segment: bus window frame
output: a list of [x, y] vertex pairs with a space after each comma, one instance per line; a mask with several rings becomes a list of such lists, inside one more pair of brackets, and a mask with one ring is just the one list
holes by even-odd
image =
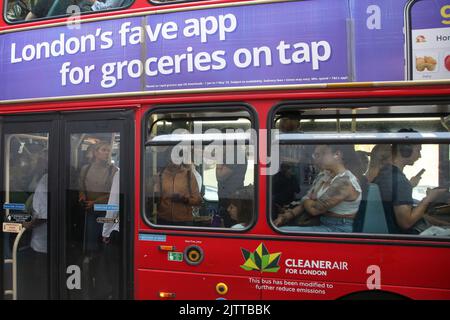
[[[38, 18], [26, 21], [27, 20], [14, 21], [10, 21], [7, 17], [7, 6], [8, 2], [14, 0], [5, 0], [2, 10], [3, 10], [3, 19], [7, 25], [15, 26], [23, 24], [24, 25], [34, 22], [51, 21], [56, 19], [67, 18], [73, 17], [70, 14], [60, 15]], [[128, 5], [116, 8], [111, 8], [106, 10], [96, 11], [92, 11], [80, 12], [80, 17], [86, 15], [108, 13], [119, 11], [130, 8], [137, 0], [132, 0]], [[59, 0], [54, 0], [57, 1]]]
[[[372, 107], [376, 108], [388, 106], [392, 107], [399, 106], [429, 106], [443, 104], [450, 105], [450, 98], [444, 96], [424, 97], [412, 97], [399, 98], [395, 97], [391, 99], [382, 98], [362, 99], [331, 99], [312, 101], [285, 101], [273, 105], [269, 111], [267, 119], [267, 141], [271, 141], [271, 130], [274, 129], [275, 122], [280, 111], [294, 111], [320, 108], [325, 110], [338, 108], [351, 110], [360, 107]], [[409, 242], [420, 241], [441, 243], [444, 245], [450, 245], [450, 238], [440, 237], [423, 236], [411, 234], [385, 234], [359, 233], [315, 232], [309, 232], [285, 231], [274, 225], [271, 215], [272, 199], [272, 182], [273, 176], [268, 175], [266, 179], [266, 221], [268, 225], [276, 234], [284, 236], [301, 238], [308, 237], [320, 239], [323, 238], [368, 240], [381, 240], [394, 241], [405, 240]], [[326, 142], [323, 140], [313, 139], [305, 140], [292, 140], [287, 144], [294, 144], [300, 142], [305, 145], [313, 145]], [[417, 140], [416, 139], [408, 140], [409, 143], [422, 142], [428, 144], [443, 144], [440, 140], [422, 138]], [[369, 143], [369, 140], [350, 140], [339, 143], [342, 144]], [[414, 115], [416, 118], [419, 113], [417, 109], [415, 113], [409, 113], [401, 114], [401, 116], [406, 118]], [[269, 143], [267, 152], [268, 156], [271, 156], [272, 149]], [[324, 119], [330, 119], [331, 115], [319, 116]], [[371, 116], [375, 118], [387, 113], [382, 113]], [[380, 140], [377, 139], [371, 139], [372, 143]], [[450, 137], [447, 144], [450, 146]], [[369, 118], [365, 114], [364, 118]], [[335, 119], [337, 115], [333, 115]], [[392, 139], [390, 143], [396, 139]]]
[[[259, 132], [259, 119], [255, 108], [251, 104], [240, 102], [232, 103], [227, 102], [223, 103], [201, 103], [153, 105], [147, 106], [149, 108], [143, 113], [141, 127], [141, 183], [140, 215], [146, 226], [156, 230], [190, 231], [206, 233], [210, 232], [219, 233], [244, 234], [250, 232], [256, 225], [259, 219], [259, 204], [257, 197], [259, 186], [258, 176], [259, 168], [259, 154], [255, 154], [254, 165], [253, 184], [254, 188], [253, 197], [253, 209], [252, 220], [246, 228], [240, 229], [235, 229], [223, 227], [180, 226], [172, 225], [162, 225], [154, 224], [147, 218], [146, 211], [146, 196], [145, 189], [146, 181], [145, 160], [146, 148], [148, 144], [147, 137], [148, 134], [147, 125], [149, 119], [152, 114], [177, 113], [190, 113], [210, 111], [218, 112], [235, 111], [244, 111], [248, 112], [250, 122], [252, 130]], [[259, 141], [259, 134], [257, 134], [257, 138], [254, 144], [258, 145]], [[164, 142], [164, 146], [171, 143]], [[158, 143], [154, 145], [162, 145]], [[179, 142], [174, 142], [173, 145]]]

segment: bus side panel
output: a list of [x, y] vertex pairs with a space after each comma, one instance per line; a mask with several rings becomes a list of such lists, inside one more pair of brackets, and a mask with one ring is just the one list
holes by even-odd
[[263, 272], [261, 282], [267, 286], [262, 288], [262, 299], [335, 299], [356, 292], [371, 290], [379, 290], [393, 292], [407, 297], [421, 299], [425, 298], [446, 299], [450, 296], [450, 275], [447, 271], [450, 267], [450, 249], [442, 247], [412, 246], [401, 246], [374, 244], [353, 244], [318, 242], [283, 241], [270, 241], [264, 242], [269, 253], [281, 253], [280, 268], [278, 272], [272, 274]]
[[[216, 274], [225, 274], [238, 276], [251, 277], [260, 275], [258, 271], [247, 271], [240, 267], [245, 263], [241, 248], [252, 248], [254, 245], [252, 240], [225, 237], [215, 237], [163, 235], [147, 235], [148, 240], [150, 236], [154, 236], [153, 241], [141, 240], [146, 237], [141, 234], [136, 253], [138, 257], [138, 263], [137, 268], [143, 269], [162, 270], [184, 272]], [[191, 247], [198, 247], [202, 253], [201, 262], [196, 265], [190, 265], [186, 259], [184, 252]], [[182, 262], [178, 261], [179, 254], [183, 255]], [[171, 257], [176, 258], [171, 261]], [[155, 240], [165, 240], [163, 241], [154, 241]]]
[[[136, 296], [137, 299], [164, 299], [160, 294], [169, 294], [173, 297], [168, 299], [193, 300], [210, 299], [258, 300], [261, 298], [260, 291], [255, 289], [252, 285], [249, 277], [242, 277], [226, 275], [216, 275], [212, 274], [163, 271], [164, 270], [147, 270], [139, 269], [137, 277], [138, 281]], [[217, 286], [225, 283], [227, 291], [221, 291], [225, 294], [219, 294]]]
[[[231, 238], [229, 234], [222, 237], [218, 235], [211, 237], [175, 235], [168, 236], [162, 241], [139, 241], [138, 245], [139, 291], [139, 297], [149, 297], [146, 290], [158, 291], [165, 282], [159, 278], [170, 278], [174, 286], [183, 292], [189, 292], [191, 284], [198, 288], [198, 297], [204, 299], [218, 298], [209, 291], [219, 282], [227, 283], [231, 279], [240, 279], [241, 298], [250, 297], [261, 290], [262, 299], [334, 299], [356, 292], [376, 289], [393, 292], [413, 298], [448, 298], [450, 293], [450, 256], [448, 248], [420, 246], [401, 246], [374, 244], [354, 244], [302, 241], [297, 238], [274, 240], [265, 240], [238, 238]], [[193, 246], [200, 248], [203, 254], [201, 262], [197, 265], [190, 265], [186, 259], [185, 250]], [[158, 277], [142, 276], [148, 271], [157, 272]], [[170, 250], [166, 251], [160, 246], [169, 246]], [[185, 283], [185, 277], [193, 280]]]

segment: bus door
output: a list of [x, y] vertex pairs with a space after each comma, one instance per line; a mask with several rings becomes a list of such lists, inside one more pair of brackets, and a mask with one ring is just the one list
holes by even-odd
[[129, 297], [131, 290], [129, 285], [131, 269], [129, 243], [123, 239], [130, 238], [127, 222], [130, 211], [130, 198], [122, 191], [130, 189], [131, 165], [129, 157], [132, 146], [130, 139], [130, 114], [126, 112], [94, 112], [87, 114], [58, 114], [22, 117], [5, 117], [2, 122], [1, 193], [2, 229], [0, 241], [2, 278], [0, 284], [4, 299], [115, 299]]
[[124, 190], [129, 190], [132, 175], [130, 158], [132, 145], [130, 138], [129, 112], [105, 114], [87, 114], [81, 118], [77, 115], [65, 117], [63, 125], [65, 131], [62, 146], [62, 180], [64, 193], [62, 197], [64, 208], [63, 224], [66, 231], [65, 237], [64, 260], [66, 275], [62, 277], [68, 283], [65, 289], [68, 299], [117, 299], [129, 296], [126, 292], [130, 278], [125, 276], [131, 272], [131, 250], [126, 249], [129, 244], [123, 239], [131, 237], [125, 223], [130, 213], [129, 200], [124, 194]]
[[53, 251], [48, 250], [47, 241], [50, 227], [54, 222], [49, 213], [48, 195], [52, 194], [54, 190], [48, 190], [47, 185], [49, 174], [49, 156], [53, 151], [50, 146], [55, 145], [55, 123], [47, 117], [26, 118], [14, 117], [2, 120], [1, 161], [1, 204], [2, 228], [1, 241], [2, 275], [1, 288], [4, 293], [4, 299], [45, 299], [49, 297], [49, 276], [52, 270], [52, 266], [49, 262], [53, 257]]

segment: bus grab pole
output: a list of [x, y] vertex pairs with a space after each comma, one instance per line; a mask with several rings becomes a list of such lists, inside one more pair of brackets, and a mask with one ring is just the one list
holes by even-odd
[[26, 228], [22, 227], [20, 231], [17, 235], [14, 242], [12, 256], [12, 276], [13, 280], [12, 285], [12, 290], [13, 300], [17, 300], [17, 251], [20, 240], [23, 234], [26, 230]]

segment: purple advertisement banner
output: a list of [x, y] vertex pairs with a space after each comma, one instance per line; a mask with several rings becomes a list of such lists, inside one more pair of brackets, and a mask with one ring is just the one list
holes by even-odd
[[411, 25], [412, 29], [420, 29], [443, 28], [450, 27], [450, 0], [417, 0], [413, 2], [410, 11], [411, 21]]
[[[307, 0], [259, 4], [159, 14], [86, 23], [2, 34], [0, 40], [0, 101], [27, 99], [124, 93], [151, 92], [192, 89], [242, 88], [364, 81], [392, 81], [405, 79], [405, 56], [404, 15], [406, 0]], [[417, 3], [425, 2], [447, 2], [442, 0], [422, 0]], [[450, 15], [450, 9], [439, 13], [439, 20], [443, 19], [442, 12]], [[438, 18], [434, 16], [427, 16], [426, 20]]]
[[403, 31], [404, 23], [404, 12], [405, 4], [410, 0], [379, 0], [375, 1], [371, 0], [351, 0], [350, 2], [353, 26], [354, 44], [355, 51], [353, 57], [355, 74], [354, 81], [358, 82], [373, 81], [396, 81], [405, 79], [405, 55], [404, 50], [405, 40]]
[[450, 79], [450, 0], [417, 0], [411, 3], [408, 13], [411, 21], [410, 26], [411, 51], [410, 56], [412, 73], [410, 72], [412, 79], [417, 80], [429, 80]]

